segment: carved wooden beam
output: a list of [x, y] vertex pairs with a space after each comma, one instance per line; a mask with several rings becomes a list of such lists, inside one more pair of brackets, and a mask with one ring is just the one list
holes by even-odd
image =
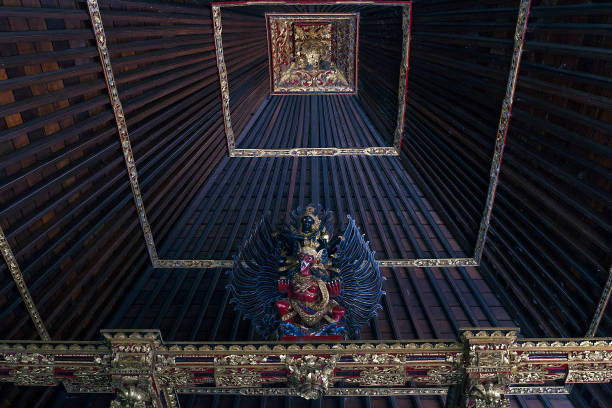
[[0, 252], [5, 260], [17, 288], [34, 325], [39, 335], [42, 340], [50, 340], [50, 336], [35, 304], [16, 259], [2, 228], [0, 226]]
[[609, 275], [603, 290], [595, 312], [592, 320], [588, 330], [587, 329], [586, 337], [594, 337], [596, 333], [609, 301], [611, 296], [612, 290], [612, 265], [609, 270]]
[[518, 329], [506, 328], [461, 329], [459, 340], [346, 341], [305, 344], [282, 342], [164, 343], [158, 330], [123, 331], [119, 330], [103, 330], [104, 342], [0, 342], [0, 381], [24, 385], [51, 386], [63, 383], [68, 392], [117, 393], [113, 407], [147, 407], [178, 406], [177, 394], [219, 394], [297, 396], [314, 399], [324, 396], [448, 395], [449, 404], [468, 406], [506, 406], [507, 395], [567, 393], [566, 385], [577, 383], [602, 383], [612, 380], [612, 338], [550, 339], [521, 339], [517, 337]]

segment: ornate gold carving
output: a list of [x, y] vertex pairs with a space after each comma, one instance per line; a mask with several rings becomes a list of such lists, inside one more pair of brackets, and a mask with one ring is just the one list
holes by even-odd
[[467, 407], [478, 408], [510, 408], [510, 402], [504, 397], [505, 389], [502, 385], [495, 383], [487, 382], [489, 383], [475, 383], [470, 389], [467, 398], [468, 400]]
[[217, 387], [251, 387], [261, 385], [261, 376], [258, 370], [251, 368], [245, 368], [221, 367], [215, 370], [215, 380]]
[[[606, 382], [612, 379], [612, 338], [556, 339], [517, 339], [516, 329], [464, 329], [458, 343], [452, 340], [422, 341], [409, 340], [390, 343], [378, 341], [358, 341], [309, 344], [268, 342], [252, 343], [164, 343], [158, 331], [103, 331], [105, 342], [64, 343], [60, 342], [0, 342], [0, 381], [28, 385], [54, 385], [61, 381], [69, 392], [111, 392], [121, 390], [115, 406], [134, 406], [130, 396], [144, 391], [154, 406], [162, 398], [171, 407], [177, 393], [256, 395], [290, 395], [317, 398], [322, 395], [439, 395], [447, 393], [445, 387], [468, 383], [468, 392], [464, 398], [466, 403], [504, 405], [502, 396], [507, 395], [567, 392], [564, 388], [546, 385], [551, 379], [569, 384], [576, 382]], [[339, 382], [355, 384], [355, 388], [335, 388]], [[412, 381], [424, 388], [405, 388], [406, 381]], [[268, 388], [263, 385], [285, 383], [286, 387]], [[201, 387], [205, 383], [216, 387]], [[153, 387], [160, 392], [152, 393]]]
[[293, 13], [266, 13], [266, 21], [268, 37], [271, 94], [338, 93], [354, 94], [357, 90], [357, 51], [359, 13], [307, 13], [303, 14]]
[[43, 365], [52, 364], [54, 360], [54, 356], [46, 354], [41, 354], [34, 352], [20, 352], [22, 353], [8, 354], [4, 356], [4, 360], [9, 363], [16, 364], [22, 363], [25, 364], [34, 364]]
[[359, 377], [345, 379], [345, 383], [357, 383], [364, 386], [403, 386], [406, 382], [406, 378], [405, 367], [401, 366], [393, 366], [389, 367], [381, 366], [374, 366], [365, 368], [360, 372]]
[[418, 383], [421, 382], [425, 382], [429, 384], [446, 385], [454, 384], [460, 382], [464, 374], [456, 366], [443, 365], [429, 370], [426, 377], [422, 380], [417, 379], [419, 378], [414, 378], [414, 381]]
[[568, 373], [566, 379], [566, 383], [602, 383], [612, 380], [612, 361], [608, 360], [608, 363], [588, 363], [570, 364]]
[[362, 364], [399, 364], [404, 363], [400, 355], [396, 354], [380, 353], [382, 354], [357, 354], [353, 355], [353, 361], [358, 362]]
[[505, 408], [510, 406], [508, 401], [504, 396], [510, 383], [510, 375], [512, 368], [510, 364], [511, 356], [511, 349], [517, 340], [517, 328], [504, 329], [464, 330], [461, 336], [465, 341], [466, 353], [466, 363], [464, 368], [468, 383], [468, 391], [464, 397], [464, 405], [468, 407], [481, 408]]
[[[108, 371], [105, 366], [99, 367], [73, 367], [76, 369], [75, 376], [75, 381], [69, 385], [78, 386], [79, 390], [88, 389], [105, 389], [101, 392], [107, 392], [110, 386], [110, 379]], [[96, 391], [86, 391], [88, 392], [94, 392]], [[87, 392], [85, 391], [78, 391], [81, 392]]]
[[214, 40], [217, 60], [217, 64], [219, 75], [222, 103], [222, 109], [226, 136], [228, 144], [228, 151], [230, 156], [233, 156], [235, 145], [234, 134], [231, 122], [230, 111], [230, 99], [229, 88], [227, 78], [227, 71], [225, 63], [225, 59], [223, 54], [222, 35], [221, 12], [219, 6], [213, 5], [212, 8], [212, 15], [214, 34]]
[[[10, 381], [17, 385], [28, 385], [51, 386], [57, 384], [58, 381], [55, 379], [52, 366], [35, 366], [25, 365], [23, 366], [19, 366], [13, 369], [9, 377]], [[6, 378], [0, 377], [0, 381], [5, 381]]]
[[158, 382], [163, 385], [178, 386], [182, 386], [187, 385], [193, 382], [193, 376], [191, 372], [187, 369], [183, 369], [175, 367], [156, 367], [155, 377]]
[[50, 340], [50, 337], [28, 289], [16, 259], [1, 227], [0, 228], [0, 251], [5, 260], [12, 277], [19, 292], [26, 308], [30, 316], [41, 339], [46, 341]]
[[150, 393], [152, 391], [139, 385], [131, 384], [127, 386], [117, 389], [116, 398], [111, 403], [110, 408], [141, 408], [152, 407]]
[[289, 381], [298, 396], [307, 399], [317, 399], [325, 395], [329, 387], [333, 380], [334, 369], [340, 356], [336, 355], [324, 356], [306, 355], [301, 357], [287, 356], [285, 359], [285, 364], [289, 374]]
[[571, 352], [568, 356], [568, 361], [576, 361], [591, 362], [612, 363], [612, 350], [583, 350], [581, 351], [577, 351]]
[[195, 268], [199, 269], [222, 268], [231, 268], [233, 265], [233, 260], [199, 260], [195, 259], [191, 260], [181, 260], [163, 259], [159, 259], [155, 261], [153, 266], [156, 268]]
[[518, 384], [540, 383], [552, 378], [548, 378], [546, 368], [540, 365], [526, 364], [527, 365], [520, 366], [514, 369], [510, 377], [511, 383]]
[[[476, 266], [480, 265], [472, 258], [447, 258], [429, 259], [424, 258], [420, 259], [383, 259], [378, 261], [381, 267], [411, 267], [426, 268], [449, 267]], [[195, 268], [199, 269], [214, 268], [230, 268], [234, 265], [232, 260], [171, 260], [159, 259], [155, 261], [154, 267], [159, 268]]]
[[163, 395], [169, 408], [178, 408], [179, 406], [179, 402], [178, 397], [174, 389], [170, 387], [166, 387], [162, 389], [162, 391]]
[[264, 356], [252, 354], [247, 354], [243, 355], [234, 355], [220, 356], [215, 358], [215, 365], [255, 365], [265, 363], [267, 362], [267, 356]]
[[609, 345], [604, 342], [581, 342], [580, 346], [584, 347], [587, 346], [600, 348], [598, 349], [587, 349], [570, 351], [568, 354], [568, 373], [566, 379], [566, 383], [601, 382], [606, 382], [612, 379], [612, 345]]

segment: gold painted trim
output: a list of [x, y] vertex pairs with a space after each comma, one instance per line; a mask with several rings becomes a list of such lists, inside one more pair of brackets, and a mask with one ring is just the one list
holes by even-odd
[[396, 149], [397, 155], [401, 154], [402, 139], [404, 134], [405, 117], [408, 80], [410, 42], [412, 5], [402, 7], [403, 10], [402, 25], [403, 38], [402, 42], [403, 46], [402, 51], [402, 62], [400, 68], [398, 95], [398, 110], [393, 144], [395, 149]]
[[9, 270], [26, 308], [30, 316], [41, 339], [47, 341], [51, 339], [42, 319], [34, 302], [12, 250], [4, 233], [0, 226], [0, 250]]
[[253, 157], [257, 158], [264, 157], [305, 157], [328, 156], [398, 156], [397, 150], [393, 147], [375, 147], [353, 148], [338, 148], [333, 147], [329, 148], [301, 148], [279, 149], [248, 149], [234, 148], [230, 157]]
[[[267, 395], [311, 397], [325, 396], [445, 395], [451, 387], [460, 387], [463, 401], [481, 399], [482, 388], [495, 390], [497, 402], [510, 395], [567, 394], [572, 383], [604, 383], [612, 380], [612, 338], [518, 338], [519, 328], [461, 328], [456, 340], [326, 341], [310, 343], [278, 342], [164, 342], [158, 330], [102, 330], [103, 341], [89, 342], [0, 340], [0, 381], [25, 386], [53, 386], [62, 381], [68, 392], [105, 393], [117, 392], [117, 399], [129, 399], [126, 388], [153, 402], [164, 400], [172, 406], [179, 403], [174, 394]], [[300, 378], [305, 379], [311, 387], [304, 388]], [[345, 386], [342, 381], [355, 387]]]
[[[426, 258], [422, 259], [383, 259], [378, 261], [380, 267], [407, 267], [426, 268], [449, 267], [478, 266], [477, 262], [471, 258], [437, 258], [429, 259]], [[233, 260], [185, 260], [157, 259], [154, 264], [154, 268], [196, 268], [200, 269], [213, 268], [233, 268]]]
[[585, 336], [588, 337], [594, 337], [596, 333], [598, 328], [604, 312], [609, 302], [611, 296], [612, 290], [612, 264], [609, 270], [609, 275], [606, 283], [603, 290], [595, 312], [593, 318]]
[[431, 259], [424, 258], [420, 259], [388, 259], [379, 261], [379, 267], [415, 267], [420, 268], [443, 267], [453, 267], [474, 266], [478, 266], [477, 261], [472, 258], [433, 258]]
[[510, 386], [508, 390], [505, 395], [535, 395], [546, 394], [550, 395], [553, 394], [561, 395], [571, 393], [567, 386]]
[[[329, 388], [325, 395], [326, 397], [333, 396], [395, 396], [418, 395], [447, 395], [449, 389], [445, 388], [424, 387], [422, 388], [389, 388], [355, 387], [353, 388]], [[207, 387], [191, 387], [187, 388], [177, 388], [177, 393], [181, 394], [202, 395], [235, 395], [258, 396], [298, 396], [296, 390], [288, 388], [229, 388]]]
[[[393, 146], [355, 147], [341, 148], [337, 147], [317, 148], [262, 149], [246, 149], [236, 148], [235, 137], [231, 122], [229, 84], [227, 78], [227, 72], [223, 50], [221, 8], [228, 6], [234, 7], [256, 5], [282, 5], [287, 3], [282, 1], [276, 2], [250, 2], [226, 4], [222, 2], [211, 4], [215, 49], [218, 71], [225, 131], [228, 147], [228, 153], [230, 157], [295, 157], [336, 156], [398, 156], [401, 152], [401, 142], [404, 131], [404, 123], [406, 103], [406, 92], [409, 58], [410, 32], [411, 2], [381, 3], [366, 1], [340, 1], [333, 2], [336, 4], [398, 6], [403, 8], [402, 26], [403, 34], [402, 62], [400, 68], [398, 96], [398, 108], [397, 123], [394, 135]], [[328, 4], [330, 3], [310, 2], [305, 4]]]
[[183, 260], [175, 259], [177, 260], [167, 259], [157, 259], [153, 266], [156, 268], [196, 268], [200, 269], [219, 268], [233, 268], [233, 260], [196, 260], [198, 259], [190, 260]]
[[520, 63], [528, 24], [528, 20], [531, 4], [531, 0], [521, 0], [519, 8], [514, 39], [514, 46], [508, 80], [506, 87], [506, 92], [503, 101], [497, 133], [494, 152], [490, 172], [490, 181], [483, 214], [475, 247], [473, 257], [479, 264], [483, 253], [487, 234], [490, 223], [493, 207], [506, 140], [518, 76]]
[[234, 134], [231, 122], [230, 111], [230, 99], [225, 60], [223, 53], [222, 36], [221, 13], [219, 6], [211, 6], [212, 13], [213, 29], [214, 35], [215, 51], [219, 76], [220, 89], [222, 102], [222, 110], [224, 122], [224, 126], [228, 147], [228, 152], [230, 157], [234, 157], [235, 145], [235, 141]]
[[88, 0], [87, 4], [105, 79], [110, 100], [118, 130], [120, 140], [124, 158], [137, 211], [139, 220], [144, 236], [147, 248], [151, 260], [154, 264], [158, 257], [150, 225], [148, 221], [141, 192], [139, 187], [138, 176], [122, 105], [118, 95], [118, 92], [106, 43], [106, 37], [97, 0]]

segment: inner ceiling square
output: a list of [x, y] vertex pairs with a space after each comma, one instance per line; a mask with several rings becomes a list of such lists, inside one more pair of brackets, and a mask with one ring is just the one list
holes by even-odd
[[359, 13], [266, 13], [266, 19], [270, 80], [270, 95], [298, 94], [357, 94]]

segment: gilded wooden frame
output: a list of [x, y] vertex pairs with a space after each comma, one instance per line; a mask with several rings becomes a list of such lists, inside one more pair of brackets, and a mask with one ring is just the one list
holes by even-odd
[[[404, 128], [409, 62], [409, 54], [412, 2], [400, 0], [389, 2], [376, 0], [368, 1], [335, 0], [331, 1], [278, 1], [258, 0], [252, 1], [217, 2], [211, 3], [216, 55], [220, 86], [225, 131], [230, 157], [292, 157], [335, 156], [398, 156], [401, 152], [401, 147]], [[402, 24], [403, 38], [402, 56], [398, 92], [398, 110], [395, 133], [392, 146], [357, 147], [293, 148], [265, 149], [247, 149], [237, 148], [235, 144], [235, 137], [231, 121], [229, 85], [223, 50], [222, 30], [221, 7], [230, 7], [260, 5], [293, 5], [291, 4], [310, 5], [339, 4], [364, 5], [399, 6], [403, 8]]]
[[[225, 129], [230, 129], [228, 143], [230, 156], [257, 157], [340, 156], [360, 154], [365, 155], [398, 155], [401, 150], [401, 135], [404, 125], [405, 95], [408, 67], [409, 51], [411, 2], [395, 2], [383, 4], [403, 6], [404, 12], [404, 50], [402, 69], [399, 75], [406, 80], [400, 81], [398, 119], [398, 125], [396, 129], [394, 147], [348, 148], [280, 149], [268, 149], [267, 153], [254, 149], [245, 149], [236, 156], [232, 154], [242, 149], [235, 149], [229, 114], [229, 92], [224, 94], [223, 89], [227, 89], [227, 74], [222, 53], [221, 22], [220, 7], [243, 6], [258, 4], [280, 5], [292, 3], [284, 1], [264, 1], [212, 3], [212, 13], [217, 61], [221, 88], [223, 97], [222, 105]], [[461, 258], [384, 259], [379, 261], [382, 267], [422, 267], [426, 268], [447, 267], [478, 266], [481, 260], [487, 233], [489, 227], [505, 143], [527, 26], [531, 0], [521, 0], [518, 13], [511, 64], [496, 137], [495, 148], [490, 171], [490, 182], [473, 256]], [[97, 0], [88, 0], [88, 7], [118, 130], [136, 208], [148, 251], [153, 267], [158, 268], [229, 268], [233, 265], [233, 260], [187, 259], [159, 259], [150, 225], [147, 218], [139, 185], [137, 172], [123, 110], [119, 97], [106, 44], [106, 39]], [[368, 1], [333, 0], [314, 2], [304, 1], [299, 4], [376, 4], [376, 1]]]

